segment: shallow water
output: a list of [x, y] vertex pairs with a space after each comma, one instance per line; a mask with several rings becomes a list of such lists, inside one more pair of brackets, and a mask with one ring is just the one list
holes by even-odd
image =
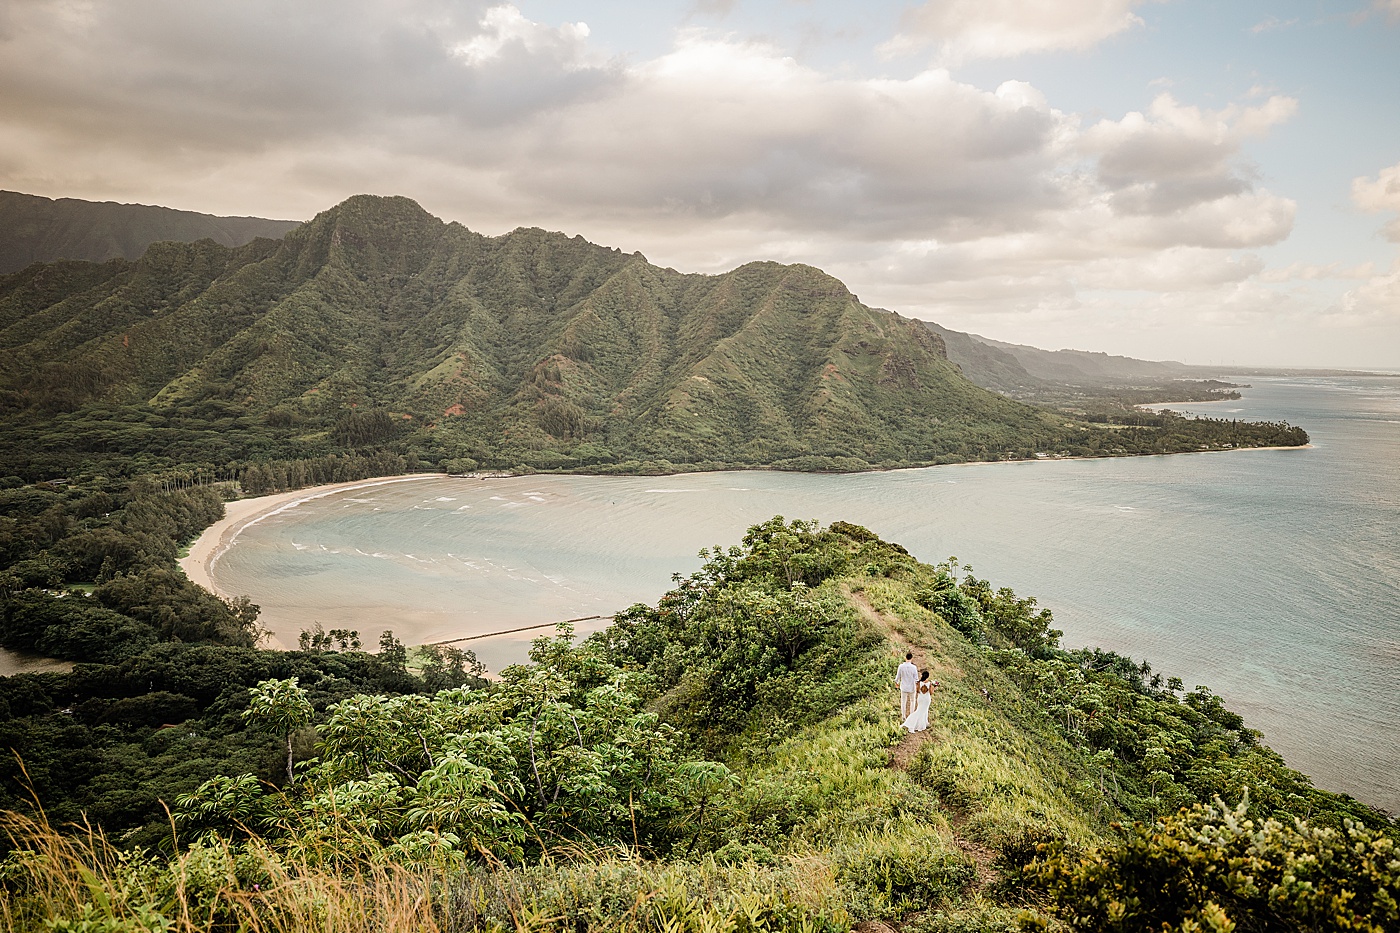
[[[760, 472], [636, 478], [542, 476], [484, 480], [446, 478], [337, 494], [305, 502], [247, 529], [215, 565], [214, 575], [224, 591], [249, 594], [263, 609], [263, 621], [289, 645], [311, 624], [358, 629], [371, 645], [386, 627], [411, 644], [606, 613], [639, 601], [653, 601], [671, 585], [671, 574], [694, 571], [703, 545], [736, 543], [747, 526], [775, 515], [862, 523], [928, 562], [955, 555], [984, 576], [1050, 607], [1068, 646], [1096, 644], [1149, 660], [1157, 670], [1215, 690], [1294, 765], [1325, 785], [1392, 810], [1400, 805], [1400, 380], [1357, 378], [1260, 379], [1239, 401], [1173, 406], [1216, 416], [1289, 421], [1310, 431], [1313, 448], [1120, 459], [967, 465], [841, 476]], [[467, 643], [494, 669], [523, 657], [533, 632]]]

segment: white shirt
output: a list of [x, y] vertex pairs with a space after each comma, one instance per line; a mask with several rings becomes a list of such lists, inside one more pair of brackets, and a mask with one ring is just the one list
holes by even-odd
[[898, 666], [896, 680], [902, 692], [915, 692], [918, 683], [919, 673], [917, 667], [910, 661], [906, 660]]

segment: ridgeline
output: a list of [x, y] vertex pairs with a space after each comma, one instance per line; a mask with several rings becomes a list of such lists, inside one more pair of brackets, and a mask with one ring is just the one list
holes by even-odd
[[9, 443], [0, 454], [0, 470], [32, 482], [88, 469], [110, 475], [175, 469], [242, 482], [253, 493], [321, 479], [313, 462], [335, 454], [404, 456], [410, 468], [652, 472], [750, 467], [843, 471], [976, 460], [1131, 454], [1306, 443], [1299, 429], [1141, 414], [1130, 424], [1091, 423], [1017, 402], [972, 384], [948, 358], [943, 340], [924, 324], [863, 306], [840, 282], [809, 266], [751, 263], [721, 275], [685, 275], [577, 238], [530, 228], [491, 238], [436, 219], [408, 199], [357, 196], [275, 240], [257, 239], [234, 249], [209, 241], [155, 244], [136, 262], [38, 264], [0, 278], [0, 412]]
[[70, 198], [52, 199], [9, 191], [0, 191], [0, 274], [14, 272], [40, 261], [77, 260], [101, 263], [114, 259], [138, 260], [152, 243], [166, 241], [192, 242], [207, 238], [229, 247], [240, 246], [257, 237], [277, 238], [296, 227], [299, 222], [247, 217], [223, 217], [156, 206], [88, 201]]
[[[498, 684], [482, 683], [462, 657], [439, 657], [418, 675], [392, 639], [377, 656], [324, 640], [290, 653], [170, 644], [118, 663], [82, 666], [71, 674], [0, 678], [0, 698], [13, 710], [0, 737], [22, 754], [47, 815], [25, 799], [18, 764], [8, 767], [4, 787], [13, 849], [0, 882], [9, 930], [523, 931], [772, 931], [1253, 930], [1395, 930], [1400, 869], [1391, 820], [1352, 799], [1313, 788], [1204, 686], [1188, 690], [1120, 654], [1061, 648], [1049, 611], [954, 562], [927, 566], [863, 528], [838, 521], [829, 528], [776, 518], [750, 529], [740, 545], [706, 551], [707, 564], [652, 606], [634, 606], [580, 645], [566, 631], [534, 643], [531, 664], [507, 668]], [[907, 738], [897, 724], [893, 667], [907, 648], [940, 680], [927, 733]], [[62, 834], [62, 821], [98, 817], [108, 836]]]

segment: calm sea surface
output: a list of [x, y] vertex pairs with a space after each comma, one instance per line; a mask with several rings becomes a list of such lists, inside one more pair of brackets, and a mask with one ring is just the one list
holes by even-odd
[[[694, 571], [702, 545], [736, 543], [747, 526], [775, 515], [862, 523], [929, 562], [955, 555], [998, 586], [1009, 586], [1051, 608], [1069, 646], [1096, 644], [1151, 661], [1158, 671], [1213, 688], [1279, 751], [1318, 783], [1400, 811], [1400, 378], [1255, 378], [1241, 401], [1172, 406], [1218, 417], [1289, 421], [1310, 431], [1313, 448], [1122, 459], [966, 465], [840, 476], [758, 472], [639, 478], [541, 476], [485, 480], [446, 478], [351, 491], [303, 502], [247, 529], [213, 568], [223, 590], [250, 595], [263, 609], [263, 621], [289, 646], [311, 624], [358, 629], [370, 645], [386, 627], [411, 644], [610, 612], [662, 595], [674, 574]], [[467, 642], [493, 669], [521, 658], [534, 633]]]

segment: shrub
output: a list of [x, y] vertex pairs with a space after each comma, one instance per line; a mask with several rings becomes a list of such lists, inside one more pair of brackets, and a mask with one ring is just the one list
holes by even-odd
[[1118, 845], [1096, 849], [1077, 859], [1051, 849], [1030, 868], [1050, 893], [1056, 913], [1076, 930], [1122, 933], [1144, 930], [1182, 931], [1364, 931], [1374, 933], [1395, 930], [1400, 921], [1400, 861], [1392, 838], [1349, 821], [1342, 830], [1314, 827], [1298, 820], [1292, 827], [1271, 819], [1260, 824], [1245, 818], [1247, 800], [1233, 810], [1217, 800], [1215, 805], [1184, 811], [1149, 826], [1136, 822]]
[[894, 916], [909, 910], [926, 909], [952, 899], [975, 879], [975, 868], [960, 852], [942, 847], [937, 836], [931, 833], [915, 837], [882, 833], [858, 837], [839, 847], [834, 854], [839, 881], [852, 890], [854, 900], [863, 913], [873, 916]]

